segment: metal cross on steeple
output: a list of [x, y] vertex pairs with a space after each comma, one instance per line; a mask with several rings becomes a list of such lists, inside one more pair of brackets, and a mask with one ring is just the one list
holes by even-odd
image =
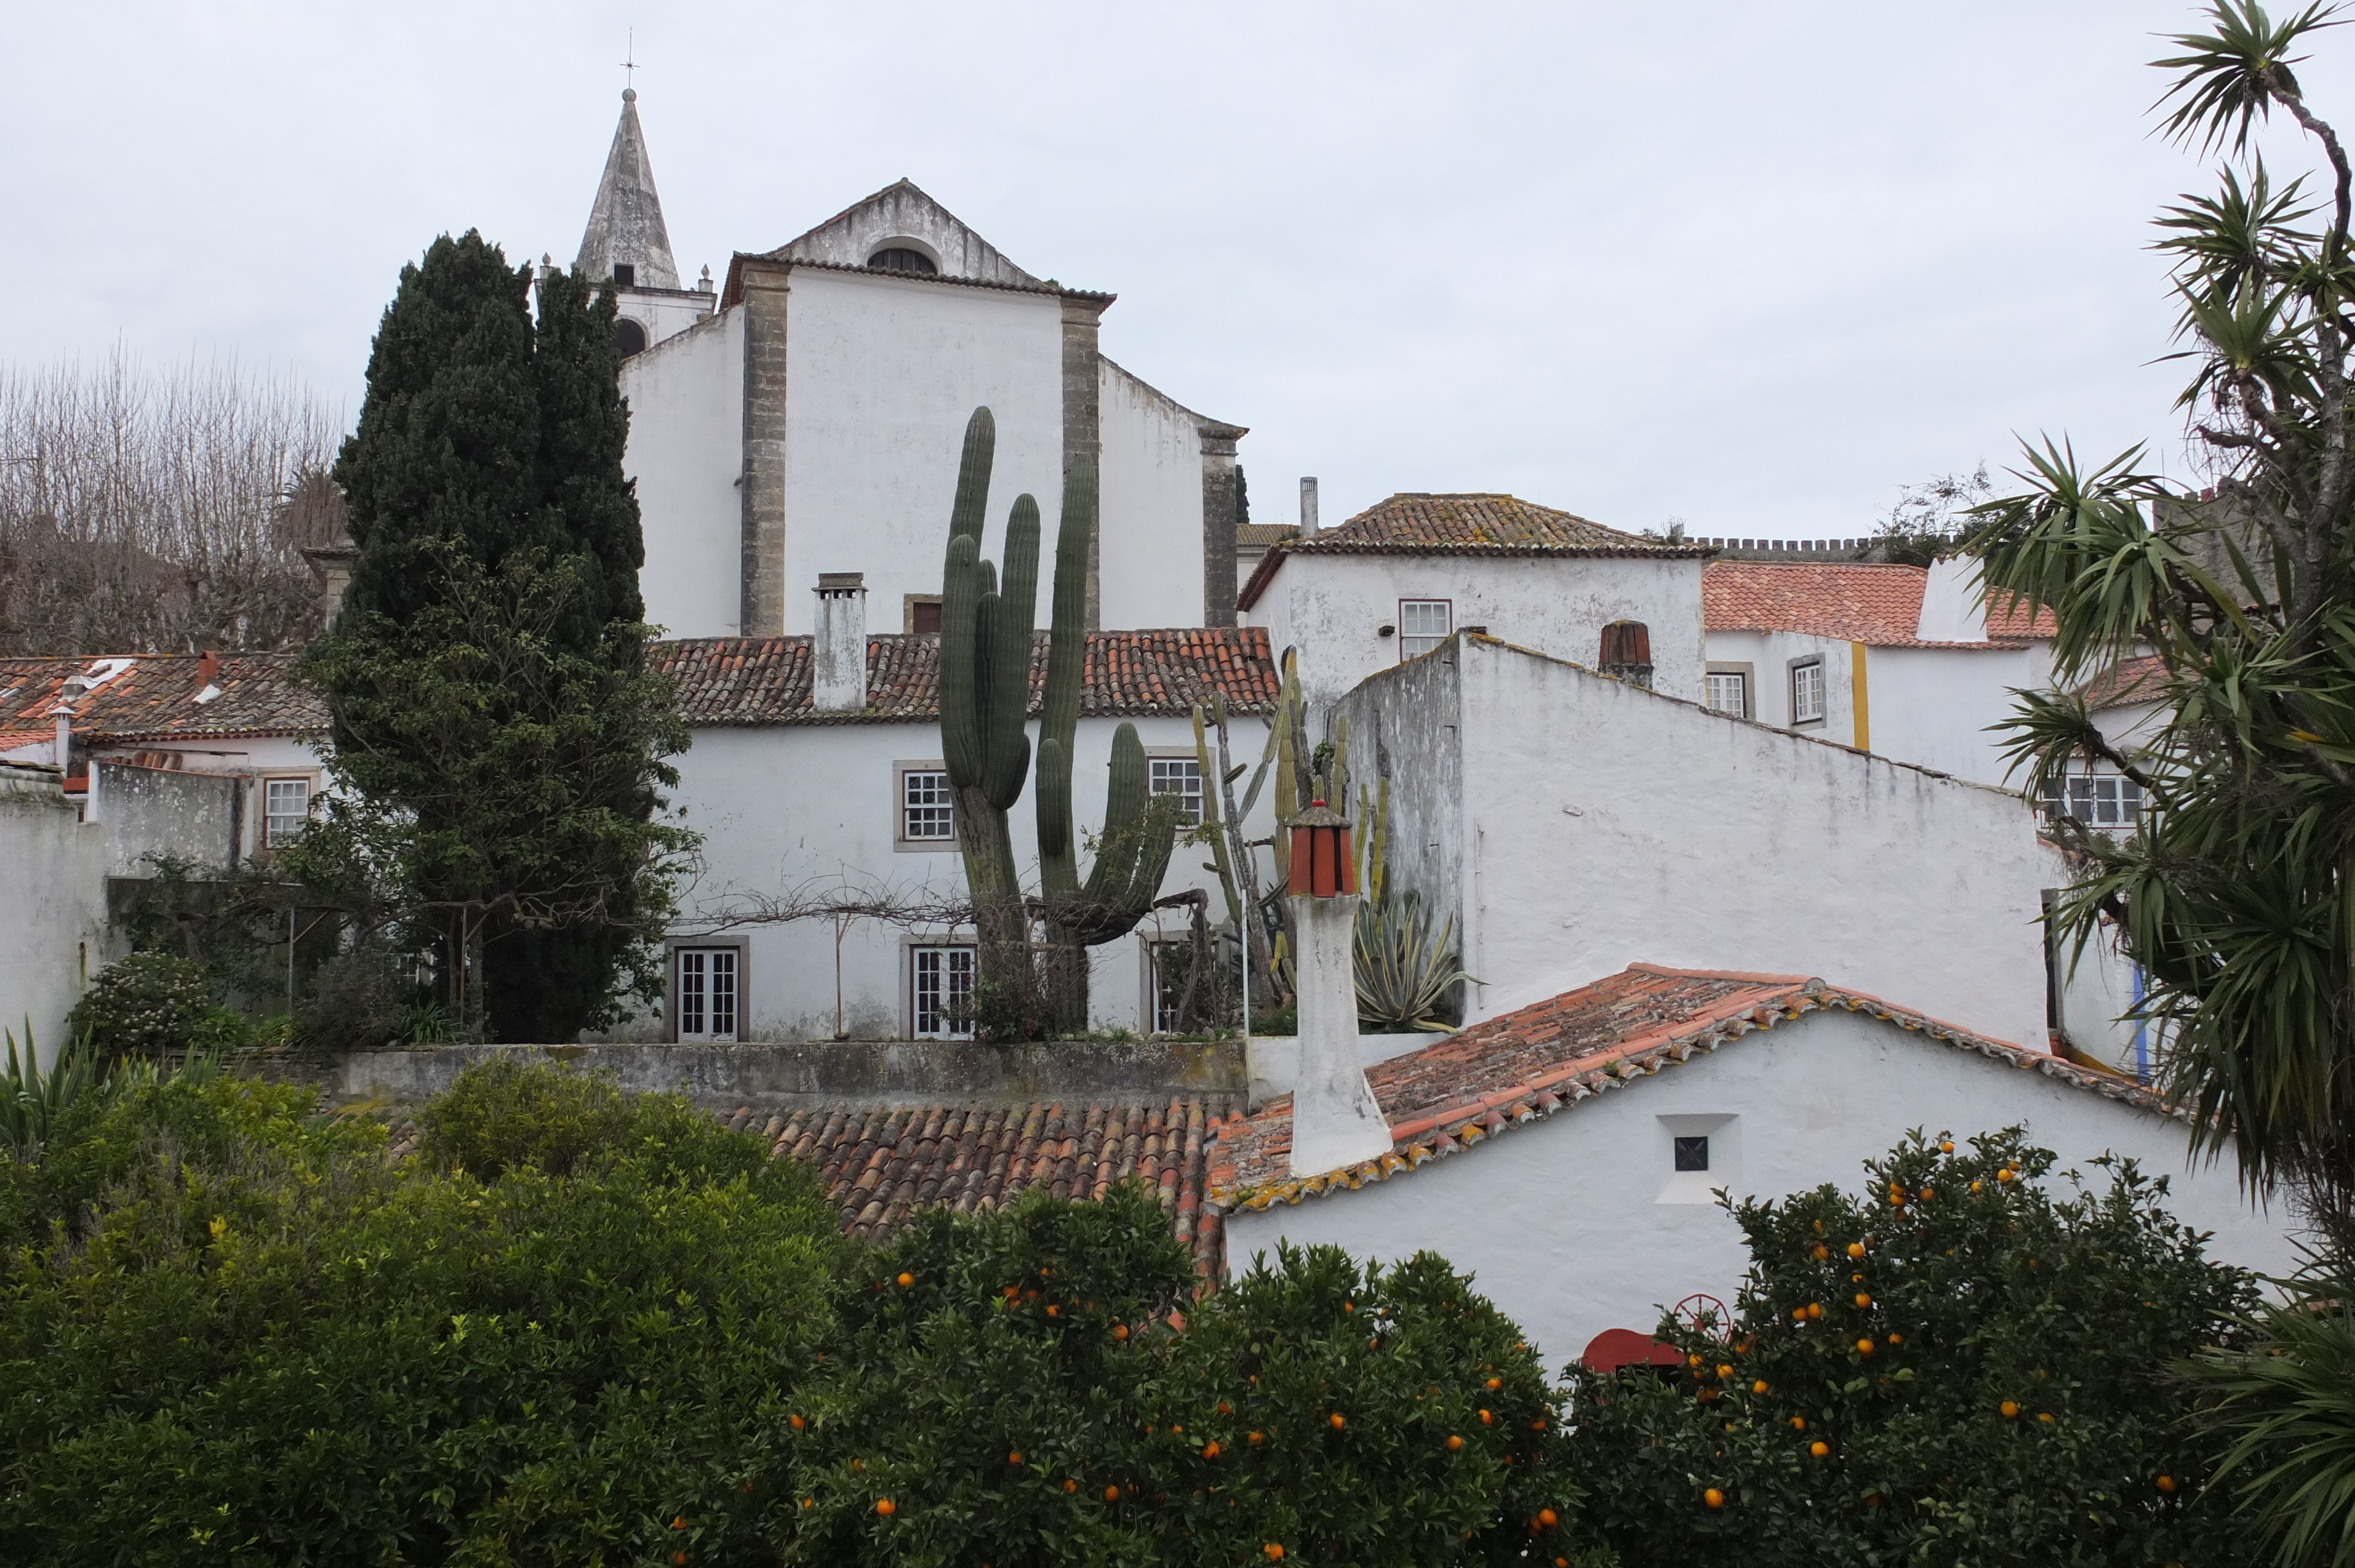
[[625, 89], [634, 89], [634, 27], [626, 33], [625, 60], [622, 62], [625, 70]]

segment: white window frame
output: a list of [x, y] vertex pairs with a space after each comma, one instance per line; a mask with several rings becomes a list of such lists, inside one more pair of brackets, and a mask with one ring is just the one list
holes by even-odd
[[[264, 775], [258, 780], [261, 810], [258, 822], [260, 847], [266, 852], [288, 847], [296, 841], [312, 820], [319, 789], [316, 775], [304, 773]], [[293, 817], [294, 813], [272, 810], [273, 788], [299, 783], [304, 789], [304, 806], [299, 823], [282, 837], [274, 824], [276, 821]]]
[[[1706, 665], [1704, 692], [1706, 706], [1711, 711], [1726, 713], [1744, 719], [1755, 717], [1755, 680], [1754, 666], [1749, 663], [1720, 663]], [[1717, 700], [1718, 691], [1717, 683], [1722, 680], [1738, 682], [1739, 704], [1733, 706], [1721, 705]]]
[[[1455, 629], [1452, 599], [1401, 599], [1398, 602], [1398, 621], [1399, 660], [1402, 662], [1432, 651], [1444, 642]], [[1421, 630], [1411, 630], [1410, 609], [1422, 613], [1412, 619], [1421, 623]], [[1438, 630], [1434, 635], [1430, 629], [1432, 623], [1430, 612], [1437, 611]]]
[[[953, 802], [947, 799], [947, 778], [944, 764], [937, 760], [912, 759], [894, 762], [892, 793], [893, 839], [895, 850], [903, 853], [935, 853], [958, 850]], [[946, 835], [912, 836], [909, 831], [911, 810], [946, 810]], [[910, 796], [912, 778], [937, 775], [942, 800], [911, 806]]]
[[[1825, 724], [1828, 720], [1828, 677], [1823, 658], [1818, 654], [1791, 661], [1787, 679], [1792, 726]], [[1812, 686], [1813, 712], [1806, 711], [1802, 700]]]
[[683, 1043], [736, 1042], [743, 1037], [745, 956], [741, 944], [681, 944], [671, 948], [669, 1001], [673, 1040]]
[[2140, 786], [2122, 774], [2093, 770], [2068, 775], [2063, 789], [2047, 791], [2041, 808], [2048, 822], [2066, 814], [2086, 827], [2123, 833], [2138, 830], [2147, 800]]
[[[1206, 783], [1200, 772], [1199, 756], [1190, 749], [1167, 748], [1147, 751], [1148, 789], [1150, 794], [1178, 793], [1185, 802], [1178, 820], [1181, 829], [1193, 827], [1200, 824]], [[1174, 777], [1181, 786], [1173, 791], [1167, 787]]]
[[977, 978], [977, 947], [970, 941], [913, 941], [907, 946], [907, 1020], [910, 1038], [963, 1040], [974, 1037], [970, 1022], [959, 1027], [947, 1016], [962, 999], [968, 1001]]

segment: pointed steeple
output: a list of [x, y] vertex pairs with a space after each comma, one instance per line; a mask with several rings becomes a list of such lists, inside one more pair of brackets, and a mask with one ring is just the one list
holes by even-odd
[[634, 89], [624, 89], [619, 122], [575, 266], [591, 280], [614, 279], [617, 266], [631, 269], [624, 276], [636, 287], [677, 290], [680, 285], [636, 110]]

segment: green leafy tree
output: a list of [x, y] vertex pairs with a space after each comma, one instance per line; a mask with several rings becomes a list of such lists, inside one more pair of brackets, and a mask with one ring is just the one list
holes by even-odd
[[1754, 1565], [2227, 1563], [2244, 1560], [2239, 1526], [2200, 1491], [2224, 1445], [2194, 1411], [2174, 1370], [2179, 1359], [2224, 1335], [2253, 1298], [2246, 1277], [2206, 1261], [2200, 1238], [2164, 1213], [2165, 1182], [2105, 1159], [2107, 1184], [2056, 1197], [2041, 1185], [2052, 1160], [2012, 1130], [1975, 1139], [1966, 1149], [1916, 1135], [1869, 1167], [1868, 1191], [1855, 1197], [1828, 1186], [1782, 1201], [1732, 1204], [1753, 1260], [1730, 1324], [1664, 1320], [1658, 1333], [1684, 1354], [1668, 1376], [1640, 1367], [1602, 1376], [1572, 1369], [1576, 1466], [1594, 1529], [1633, 1563], [1737, 1560]]
[[1360, 1268], [1335, 1248], [1287, 1252], [1198, 1302], [1191, 1261], [1150, 1192], [1124, 1184], [1101, 1202], [1068, 1202], [1034, 1192], [1000, 1215], [930, 1211], [857, 1266], [821, 1374], [797, 1395], [776, 1439], [772, 1540], [788, 1563], [1218, 1563], [1292, 1560], [1375, 1564], [1594, 1561], [1577, 1542], [1553, 1393], [1516, 1328], [1438, 1258], [1425, 1254], [1393, 1269]]
[[37, 1170], [0, 1154], [0, 1198], [14, 1197], [18, 1227], [0, 1269], [0, 1534], [10, 1563], [368, 1563], [556, 1564], [673, 1563], [692, 1520], [698, 1562], [768, 1563], [757, 1538], [767, 1500], [746, 1488], [775, 1423], [774, 1393], [805, 1377], [823, 1341], [841, 1240], [808, 1171], [717, 1127], [680, 1099], [623, 1096], [608, 1085], [548, 1067], [465, 1077], [430, 1110], [421, 1153], [392, 1166], [374, 1123], [314, 1118], [309, 1091], [231, 1079], [135, 1090], [44, 1150]]
[[687, 744], [666, 681], [650, 668], [636, 574], [644, 555], [635, 500], [620, 465], [627, 427], [611, 337], [613, 301], [576, 277], [542, 279], [536, 324], [527, 303], [530, 277], [474, 234], [438, 240], [403, 277], [375, 342], [359, 428], [336, 465], [359, 552], [341, 620], [305, 663], [332, 708], [336, 772], [352, 792], [334, 797], [307, 849], [312, 859], [366, 870], [441, 965], [451, 1014], [507, 1040], [561, 1041], [614, 1016], [626, 994], [651, 1000], [660, 986], [658, 943], [672, 906], [666, 863], [694, 841], [659, 813], [658, 788], [677, 782], [665, 758]]

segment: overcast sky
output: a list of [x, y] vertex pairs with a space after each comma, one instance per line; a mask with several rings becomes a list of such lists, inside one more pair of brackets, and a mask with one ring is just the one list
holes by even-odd
[[[1698, 534], [1815, 537], [1868, 533], [1908, 482], [2013, 457], [2016, 433], [2068, 433], [2088, 455], [2147, 440], [2171, 472], [2184, 472], [2163, 281], [2147, 223], [2159, 203], [2210, 181], [2197, 159], [2148, 135], [2159, 34], [2191, 23], [2190, 5], [2079, 0], [1678, 5], [957, 5], [331, 3], [18, 6], [9, 19], [15, 154], [0, 355], [29, 363], [126, 346], [148, 359], [228, 355], [298, 376], [355, 415], [369, 339], [401, 265], [441, 231], [477, 227], [518, 260], [575, 252], [618, 111], [626, 31], [634, 26], [640, 107], [681, 273], [780, 244], [899, 176], [910, 177], [1030, 272], [1121, 296], [1103, 320], [1104, 351], [1195, 410], [1252, 428], [1241, 447], [1258, 521], [1290, 521], [1298, 475], [1320, 475], [1328, 524], [1396, 490], [1503, 490], [1630, 529], [1681, 518]], [[2302, 70], [2311, 101], [2355, 122], [2355, 31]], [[2277, 132], [2278, 162], [2308, 161]]]

